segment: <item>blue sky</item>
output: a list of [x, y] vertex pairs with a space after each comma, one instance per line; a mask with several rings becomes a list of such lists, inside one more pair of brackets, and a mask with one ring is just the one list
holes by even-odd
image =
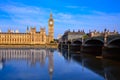
[[118, 0], [28, 0], [0, 0], [0, 29], [5, 32], [9, 29], [13, 29], [14, 30], [18, 29], [21, 32], [25, 32], [27, 26], [32, 27], [36, 26], [38, 32], [40, 29], [40, 27], [44, 27], [46, 28], [46, 32], [48, 32], [48, 20], [51, 12], [53, 13], [53, 17], [55, 22], [54, 28], [55, 26], [55, 38], [56, 38], [58, 34], [63, 34], [66, 30], [70, 29], [72, 32], [74, 28], [74, 30], [77, 31], [78, 29], [83, 30], [84, 28], [85, 32], [88, 32], [90, 30], [92, 31], [96, 29], [96, 30], [101, 31], [105, 29], [106, 28], [110, 30], [111, 31], [115, 30], [114, 29], [120, 32], [120, 1]]

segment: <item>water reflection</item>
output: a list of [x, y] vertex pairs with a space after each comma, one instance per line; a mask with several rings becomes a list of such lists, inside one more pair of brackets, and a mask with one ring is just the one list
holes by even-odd
[[108, 58], [108, 59], [120, 61], [120, 48], [113, 48], [109, 47], [111, 48], [106, 47], [104, 49], [103, 47], [102, 55], [104, 58]]
[[2, 70], [3, 69], [5, 65], [3, 64], [6, 63], [8, 61], [12, 60], [16, 61], [14, 60], [24, 60], [28, 62], [26, 63], [30, 63], [30, 66], [36, 66], [37, 62], [40, 62], [40, 65], [43, 66], [45, 65], [46, 59], [47, 57], [48, 59], [48, 71], [50, 78], [50, 80], [52, 80], [53, 70], [54, 72], [54, 67], [53, 52], [55, 50], [51, 49], [36, 49], [38, 48], [32, 49], [19, 49], [21, 48], [17, 49], [12, 49], [8, 48], [6, 49], [0, 49], [0, 70]]
[[106, 80], [120, 80], [120, 63], [118, 62], [113, 61], [109, 60], [104, 60], [103, 63], [104, 69], [104, 73]]
[[3, 63], [4, 62], [0, 61], [0, 70], [4, 69], [3, 68]]
[[87, 53], [79, 53], [81, 54], [75, 53], [70, 53], [70, 52], [66, 50], [67, 51], [63, 50], [59, 50], [63, 55], [65, 59], [69, 61], [73, 60], [77, 62], [81, 67], [82, 65], [82, 69], [84, 72], [84, 68], [86, 68], [90, 70], [96, 74], [97, 74], [102, 77], [105, 79], [103, 80], [119, 80], [120, 78], [119, 73], [120, 75], [120, 63], [116, 61], [109, 60], [101, 58], [99, 59], [94, 56], [86, 54]]
[[59, 50], [59, 52], [55, 50], [51, 49], [39, 49], [35, 48], [31, 49], [13, 49], [8, 48], [6, 49], [0, 49], [0, 79], [3, 80], [25, 80], [64, 80], [62, 79], [69, 80], [119, 80], [120, 68], [120, 63], [108, 60], [103, 59], [99, 59], [93, 56], [82, 53], [76, 53], [63, 50]]

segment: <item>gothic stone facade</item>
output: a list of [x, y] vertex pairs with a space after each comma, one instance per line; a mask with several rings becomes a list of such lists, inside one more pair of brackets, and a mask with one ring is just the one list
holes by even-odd
[[59, 38], [60, 43], [62, 41], [68, 41], [69, 39], [69, 41], [82, 38], [83, 34], [84, 36], [85, 34], [84, 30], [80, 30], [82, 31], [78, 30], [78, 32], [75, 32], [74, 29], [72, 33], [70, 30], [67, 30], [61, 38], [60, 40]]
[[50, 14], [50, 19], [48, 21], [48, 29], [49, 33], [47, 36], [45, 29], [46, 28], [40, 28], [40, 32], [36, 32], [36, 28], [35, 27], [33, 28], [31, 27], [29, 31], [28, 27], [26, 33], [19, 33], [18, 31], [14, 32], [10, 30], [7, 31], [9, 32], [0, 32], [0, 44], [8, 44], [6, 45], [13, 44], [19, 44], [17, 45], [22, 44], [48, 44], [52, 41], [54, 41], [54, 21], [52, 17], [52, 14]]

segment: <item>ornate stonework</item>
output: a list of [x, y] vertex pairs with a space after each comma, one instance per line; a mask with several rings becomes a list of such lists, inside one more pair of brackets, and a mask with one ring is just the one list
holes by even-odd
[[54, 40], [54, 21], [52, 17], [52, 14], [50, 14], [50, 18], [48, 22], [48, 27], [49, 31], [47, 36], [45, 29], [46, 28], [40, 28], [40, 32], [36, 32], [36, 28], [31, 27], [29, 31], [29, 28], [27, 27], [26, 33], [20, 33], [18, 30], [14, 32], [13, 30], [8, 30], [8, 32], [0, 32], [0, 44], [45, 44], [49, 43]]
[[48, 22], [49, 33], [48, 31], [49, 35], [48, 34], [49, 37], [49, 42], [54, 41], [54, 21], [51, 13], [50, 15], [50, 18]]

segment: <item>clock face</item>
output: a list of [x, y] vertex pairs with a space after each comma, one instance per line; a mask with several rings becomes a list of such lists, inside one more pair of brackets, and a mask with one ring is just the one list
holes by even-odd
[[51, 22], [50, 20], [50, 24], [53, 24], [52, 20]]

